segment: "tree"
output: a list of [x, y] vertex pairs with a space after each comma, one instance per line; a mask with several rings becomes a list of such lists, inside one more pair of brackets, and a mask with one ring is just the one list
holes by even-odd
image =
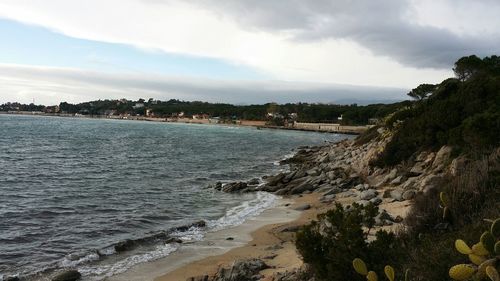
[[455, 64], [455, 66], [453, 70], [458, 79], [462, 81], [465, 81], [481, 71], [485, 67], [484, 62], [480, 58], [475, 55], [470, 55], [472, 56], [464, 57], [460, 58]]
[[407, 95], [415, 99], [420, 100], [421, 100], [427, 97], [433, 93], [436, 90], [437, 86], [433, 84], [421, 84], [416, 88], [412, 89]]

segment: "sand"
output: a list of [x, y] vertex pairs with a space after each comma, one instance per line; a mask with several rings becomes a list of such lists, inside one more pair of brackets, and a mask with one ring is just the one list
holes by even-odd
[[[330, 203], [323, 203], [319, 201], [321, 194], [317, 193], [311, 193], [279, 200], [276, 207], [270, 208], [258, 216], [247, 221], [241, 225], [228, 229], [207, 234], [203, 241], [183, 245], [179, 250], [164, 258], [136, 266], [122, 274], [113, 276], [106, 280], [151, 281], [184, 281], [190, 277], [214, 274], [221, 267], [229, 267], [237, 260], [252, 258], [262, 259], [270, 268], [261, 272], [265, 280], [272, 280], [271, 276], [279, 272], [289, 271], [298, 268], [302, 265], [302, 260], [295, 247], [295, 233], [286, 229], [304, 225], [316, 219], [317, 215], [325, 212], [335, 207], [335, 201], [344, 205], [352, 203], [356, 198], [339, 198]], [[410, 206], [410, 201], [398, 202], [390, 202], [390, 200], [385, 200], [379, 207], [385, 209], [394, 216], [404, 217]], [[305, 204], [310, 204], [310, 209], [302, 211], [293, 210]], [[393, 227], [383, 227], [388, 230], [396, 230], [400, 226], [396, 223]], [[233, 240], [227, 240], [230, 236]]]

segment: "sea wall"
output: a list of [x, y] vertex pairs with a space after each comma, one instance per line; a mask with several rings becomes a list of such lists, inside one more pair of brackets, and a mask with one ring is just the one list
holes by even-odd
[[359, 134], [363, 132], [369, 128], [369, 126], [346, 126], [334, 123], [311, 123], [297, 122], [293, 122], [292, 128], [301, 130], [316, 131], [331, 132], [342, 133]]

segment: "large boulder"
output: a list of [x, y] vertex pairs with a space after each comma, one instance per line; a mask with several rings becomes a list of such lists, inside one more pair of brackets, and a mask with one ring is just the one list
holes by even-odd
[[228, 268], [221, 268], [216, 274], [213, 281], [249, 281], [260, 280], [259, 272], [269, 267], [260, 259], [249, 259], [236, 262], [232, 267]]
[[370, 190], [366, 190], [360, 193], [360, 199], [363, 200], [369, 200], [377, 196], [377, 191], [372, 189], [368, 189]]
[[51, 280], [54, 281], [75, 281], [80, 279], [81, 278], [81, 274], [76, 270], [66, 270], [66, 271], [59, 273], [52, 278]]
[[228, 183], [223, 186], [222, 189], [223, 192], [231, 193], [235, 192], [239, 192], [247, 188], [247, 183], [243, 182], [231, 182], [233, 183]]
[[439, 171], [443, 169], [447, 163], [448, 159], [449, 160], [452, 150], [453, 149], [449, 146], [443, 146], [436, 154], [436, 155], [432, 164], [432, 166], [435, 171]]

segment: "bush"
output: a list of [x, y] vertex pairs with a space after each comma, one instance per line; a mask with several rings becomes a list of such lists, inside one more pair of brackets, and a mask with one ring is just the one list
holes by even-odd
[[309, 264], [318, 281], [319, 280], [363, 280], [363, 278], [352, 270], [352, 259], [361, 258], [377, 270], [382, 270], [386, 263], [398, 264], [403, 255], [401, 245], [394, 234], [383, 231], [378, 231], [374, 240], [370, 242], [367, 241], [368, 232], [375, 224], [374, 218], [378, 213], [378, 208], [371, 205], [365, 207], [355, 204], [349, 209], [343, 208], [341, 204], [337, 204], [334, 209], [318, 216], [318, 220], [302, 228], [297, 234], [296, 245], [305, 262]]
[[[457, 79], [451, 78], [443, 81], [429, 97], [413, 103], [413, 105], [397, 112], [387, 120], [386, 125], [390, 129], [397, 127], [393, 137], [377, 160], [372, 163], [380, 167], [392, 166], [409, 159], [416, 153], [422, 150], [436, 150], [445, 145], [452, 145], [465, 152], [487, 151], [500, 145], [500, 68], [494, 63], [462, 81]], [[482, 59], [487, 62], [493, 58], [498, 61], [497, 57], [487, 58]]]

